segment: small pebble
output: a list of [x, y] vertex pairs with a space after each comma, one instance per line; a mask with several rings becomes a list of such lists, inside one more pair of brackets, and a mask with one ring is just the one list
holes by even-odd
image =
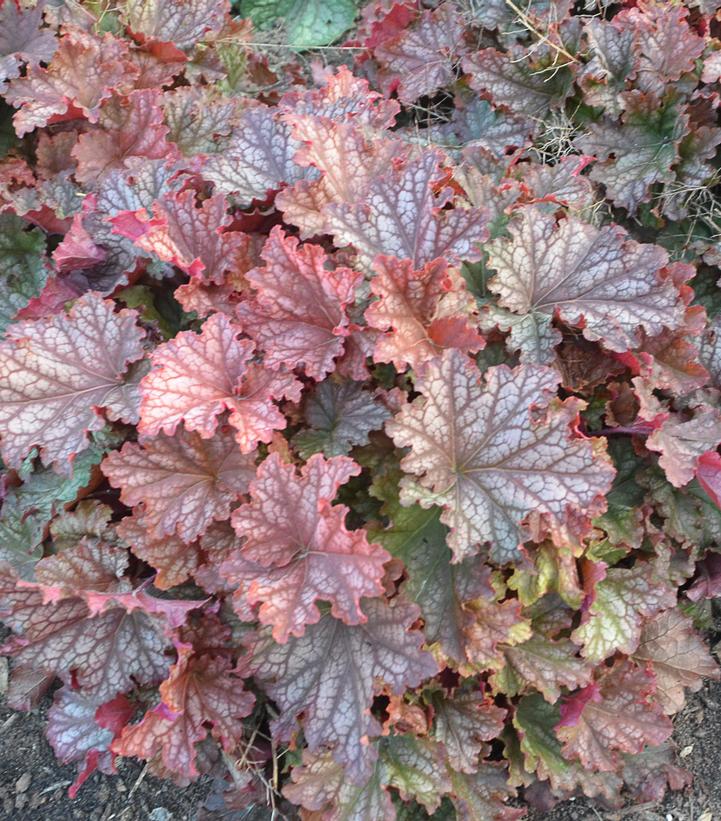
[[15, 784], [15, 789], [17, 794], [21, 794], [25, 792], [30, 785], [31, 781], [31, 776], [30, 772], [25, 772], [20, 777]]
[[9, 682], [9, 670], [8, 659], [5, 657], [0, 657], [0, 695], [4, 695], [7, 691]]

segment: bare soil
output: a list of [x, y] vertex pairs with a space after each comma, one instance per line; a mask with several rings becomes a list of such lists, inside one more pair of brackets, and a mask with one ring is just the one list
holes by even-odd
[[36, 710], [28, 713], [17, 713], [0, 704], [0, 819], [11, 821], [135, 821], [195, 821], [209, 789], [209, 783], [202, 781], [183, 789], [144, 773], [143, 763], [128, 759], [118, 759], [118, 776], [108, 776], [95, 772], [72, 800], [66, 791], [77, 775], [77, 765], [60, 765], [44, 734], [49, 700]]
[[[67, 789], [76, 776], [76, 765], [59, 765], [44, 735], [48, 703], [47, 699], [42, 706], [30, 713], [15, 713], [0, 703], [0, 820], [16, 821], [198, 821], [215, 817], [203, 807], [211, 787], [207, 779], [183, 789], [148, 775], [141, 763], [126, 759], [120, 760], [116, 777], [96, 773], [87, 781], [74, 801], [67, 796]], [[529, 821], [680, 821], [721, 821], [721, 683], [709, 682], [699, 693], [690, 696], [686, 709], [676, 718], [675, 742], [682, 754], [682, 764], [694, 774], [694, 784], [685, 792], [669, 794], [661, 805], [630, 806], [620, 810], [610, 810], [581, 799], [563, 802], [549, 813], [531, 813]], [[225, 813], [222, 821], [242, 821], [245, 813]]]

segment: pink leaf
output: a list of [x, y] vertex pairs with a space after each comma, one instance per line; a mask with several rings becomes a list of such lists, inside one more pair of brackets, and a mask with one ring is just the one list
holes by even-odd
[[165, 43], [173, 43], [182, 49], [190, 49], [208, 32], [220, 31], [228, 12], [227, 0], [126, 0], [120, 8], [121, 17], [133, 33], [148, 39]]
[[224, 657], [195, 656], [188, 645], [181, 645], [178, 662], [171, 668], [169, 677], [159, 686], [162, 700], [159, 706], [147, 712], [140, 723], [126, 727], [121, 736], [112, 746], [113, 750], [122, 755], [151, 759], [160, 754], [165, 767], [172, 772], [187, 778], [196, 778], [199, 774], [196, 764], [196, 744], [207, 737], [208, 729], [227, 751], [233, 750], [243, 734], [242, 718], [251, 713], [255, 700], [254, 696], [243, 689], [240, 680], [232, 674], [230, 661]]
[[274, 374], [258, 365], [249, 364], [253, 349], [253, 342], [237, 339], [240, 329], [223, 314], [215, 314], [205, 321], [200, 334], [181, 332], [172, 340], [158, 347], [151, 356], [152, 370], [141, 382], [141, 420], [138, 427], [142, 434], [157, 435], [161, 430], [172, 435], [180, 422], [184, 422], [186, 430], [197, 431], [205, 438], [212, 437], [218, 424], [218, 417], [225, 409], [230, 411], [229, 422], [236, 430], [236, 438], [243, 453], [250, 453], [258, 443], [270, 441], [273, 430], [283, 429], [287, 422], [271, 400], [283, 397], [298, 401], [302, 385], [289, 374]]
[[137, 247], [156, 256], [161, 260], [175, 265], [192, 277], [202, 277], [207, 282], [222, 283], [225, 272], [236, 267], [240, 253], [246, 249], [246, 237], [242, 233], [225, 230], [231, 221], [224, 196], [217, 195], [204, 201], [198, 207], [194, 191], [187, 190], [153, 203], [153, 218], [146, 216], [144, 210], [132, 213], [124, 211], [110, 219], [116, 233], [131, 239]]
[[708, 459], [702, 466], [701, 459], [707, 455], [713, 460], [716, 448], [721, 442], [721, 411], [709, 405], [702, 405], [694, 410], [693, 418], [685, 419], [678, 414], [672, 414], [647, 438], [646, 445], [649, 449], [660, 453], [659, 463], [664, 470], [667, 478], [676, 487], [681, 487], [689, 483], [699, 471], [708, 470]]
[[650, 667], [656, 677], [656, 698], [666, 715], [672, 715], [680, 711], [685, 705], [685, 689], [695, 692], [700, 690], [705, 678], [718, 680], [721, 676], [718, 664], [710, 654], [706, 643], [695, 629], [692, 620], [676, 609], [670, 609], [659, 614], [644, 625], [638, 647], [633, 656], [634, 660]]
[[478, 244], [487, 238], [487, 212], [483, 209], [443, 209], [451, 198], [451, 188], [445, 187], [436, 193], [435, 189], [445, 176], [440, 167], [441, 157], [436, 151], [427, 151], [419, 159], [408, 163], [400, 170], [391, 169], [371, 182], [364, 200], [358, 203], [332, 203], [326, 207], [328, 229], [333, 233], [337, 245], [354, 245], [366, 267], [379, 254], [410, 260], [415, 269], [439, 257], [445, 257], [450, 264], [459, 260], [476, 260], [479, 254]]
[[717, 507], [721, 508], [721, 457], [716, 451], [710, 451], [703, 454], [698, 460], [696, 472], [696, 479], [707, 494]]
[[309, 244], [299, 245], [298, 240], [284, 235], [281, 228], [275, 227], [265, 245], [261, 256], [267, 265], [247, 273], [247, 280], [256, 290], [255, 299], [240, 302], [236, 312], [241, 325], [265, 353], [264, 365], [274, 370], [293, 364], [304, 368], [307, 375], [315, 379], [321, 379], [334, 368], [334, 359], [343, 352], [343, 338], [349, 334], [347, 308], [353, 300], [361, 275], [347, 268], [326, 269], [328, 259], [321, 247]]
[[[373, 180], [385, 174], [392, 164], [396, 164], [407, 155], [407, 148], [400, 141], [388, 139], [384, 134], [369, 134], [357, 126], [356, 121], [339, 122], [323, 117], [290, 113], [283, 118], [291, 127], [294, 137], [303, 143], [293, 158], [299, 166], [317, 169], [321, 174], [320, 179], [302, 179], [279, 193], [276, 198], [276, 205], [283, 211], [285, 220], [299, 227], [303, 238], [326, 233], [327, 207], [334, 203], [354, 204], [364, 198]], [[347, 174], [348, 168], [354, 168], [354, 174]]]
[[415, 271], [410, 261], [380, 256], [374, 262], [375, 275], [371, 281], [371, 290], [379, 299], [366, 310], [365, 317], [370, 326], [384, 332], [376, 341], [373, 357], [376, 362], [392, 362], [400, 372], [409, 366], [415, 370], [446, 348], [458, 348], [464, 352], [477, 351], [485, 345], [484, 340], [474, 329], [472, 316], [476, 303], [457, 271], [449, 268], [443, 259], [435, 260]]
[[483, 383], [478, 369], [458, 351], [451, 350], [426, 365], [414, 386], [422, 394], [386, 424], [386, 429], [398, 446], [412, 448], [400, 464], [407, 475], [402, 484], [402, 500], [406, 505], [416, 500], [426, 507], [436, 504], [445, 508], [442, 520], [453, 529], [448, 540], [457, 561], [477, 552], [480, 544], [491, 541], [494, 560], [502, 562], [518, 557], [518, 545], [528, 537], [522, 522], [531, 512], [544, 514], [560, 525], [574, 512], [587, 515], [591, 509], [599, 509], [599, 502], [609, 487], [614, 472], [602, 450], [595, 451], [591, 442], [573, 436], [571, 429], [579, 409], [573, 400], [549, 406], [551, 395], [557, 390], [558, 378], [556, 371], [538, 366], [522, 366], [512, 371], [504, 366], [488, 368]]
[[500, 239], [491, 243], [489, 265], [498, 272], [489, 282], [489, 288], [499, 296], [499, 305], [517, 314], [552, 317], [557, 315], [563, 322], [580, 328], [587, 339], [600, 342], [613, 351], [624, 351], [637, 346], [640, 340], [639, 328], [651, 336], [680, 326], [684, 318], [684, 308], [677, 289], [669, 278], [664, 280], [658, 275], [667, 261], [667, 253], [659, 246], [635, 243], [619, 226], [607, 226], [600, 229], [569, 217], [557, 224], [555, 217], [536, 206], [523, 208], [519, 218], [508, 227], [513, 239]]
[[99, 127], [82, 134], [72, 152], [78, 163], [76, 178], [85, 183], [93, 182], [111, 170], [125, 168], [135, 157], [169, 160], [177, 156], [177, 149], [167, 141], [168, 127], [164, 124], [161, 103], [163, 94], [156, 89], [144, 89], [131, 92], [127, 97], [114, 96], [101, 110], [99, 118]]
[[107, 34], [102, 38], [77, 30], [69, 30], [60, 40], [59, 45], [47, 68], [30, 67], [27, 76], [13, 80], [5, 94], [7, 101], [21, 109], [14, 117], [17, 132], [21, 136], [38, 127], [44, 126], [75, 111], [92, 122], [98, 122], [102, 102], [110, 97], [113, 91], [129, 91], [137, 73], [128, 58], [128, 47], [126, 43]]
[[131, 310], [113, 311], [114, 304], [91, 293], [78, 300], [68, 314], [57, 314], [35, 321], [25, 321], [9, 327], [5, 341], [0, 344], [0, 429], [3, 459], [10, 465], [17, 467], [32, 448], [38, 445], [42, 461], [67, 472], [74, 456], [87, 446], [88, 432], [98, 430], [104, 426], [103, 409], [109, 418], [132, 422], [137, 420], [135, 386], [124, 382], [127, 365], [143, 357], [141, 342], [145, 333], [135, 325], [137, 313]]
[[211, 156], [203, 168], [203, 178], [215, 184], [217, 191], [235, 196], [242, 205], [249, 205], [253, 199], [264, 200], [270, 192], [309, 176], [307, 171], [294, 162], [294, 157], [300, 145], [291, 135], [290, 128], [278, 118], [276, 110], [263, 106], [248, 108], [241, 116], [235, 128], [228, 149], [221, 154]]
[[[48, 712], [48, 739], [57, 757], [62, 763], [79, 762], [78, 776], [69, 789], [70, 798], [74, 798], [79, 789], [96, 768], [107, 774], [115, 773], [114, 756], [109, 746], [122, 727], [132, 716], [135, 707], [123, 694], [98, 707], [95, 701], [66, 686], [56, 692], [53, 705]], [[106, 718], [112, 715], [112, 719], [109, 723]]]
[[344, 525], [348, 507], [330, 504], [340, 485], [359, 472], [359, 467], [350, 459], [340, 456], [326, 460], [320, 455], [311, 456], [298, 477], [293, 465], [284, 465], [276, 454], [272, 454], [259, 467], [256, 479], [251, 483], [251, 502], [233, 512], [232, 522], [237, 533], [246, 538], [243, 547], [221, 566], [221, 575], [238, 588], [235, 596], [245, 613], [244, 598], [252, 605], [262, 603], [259, 612], [260, 622], [273, 626], [275, 641], [286, 642], [290, 635], [301, 636], [308, 624], [316, 623], [322, 617], [315, 603], [319, 599], [331, 602], [333, 615], [348, 624], [358, 624], [366, 621], [360, 606], [360, 598], [382, 594], [383, 565], [391, 556], [377, 545], [368, 543], [364, 530], [348, 531]]
[[372, 90], [367, 80], [353, 75], [346, 65], [339, 65], [335, 74], [328, 74], [322, 87], [317, 89], [297, 86], [285, 93], [279, 102], [279, 108], [282, 112], [331, 120], [338, 123], [346, 122], [363, 125], [377, 131], [393, 127], [400, 106], [397, 101], [387, 99], [381, 94]]
[[364, 746], [369, 736], [379, 734], [382, 725], [370, 713], [375, 678], [381, 678], [399, 695], [408, 687], [416, 687], [426, 678], [435, 674], [437, 667], [430, 654], [421, 650], [422, 636], [418, 630], [409, 629], [418, 616], [418, 609], [397, 598], [391, 606], [382, 599], [366, 599], [362, 605], [366, 621], [360, 625], [348, 626], [328, 615], [307, 629], [304, 635], [279, 646], [266, 631], [254, 643], [248, 670], [263, 684], [266, 692], [276, 703], [280, 712], [272, 727], [274, 736], [280, 740], [288, 740], [295, 731], [297, 717], [303, 714], [303, 729], [309, 749], [314, 752], [325, 746], [330, 746], [334, 758], [346, 766], [349, 778], [357, 783], [369, 774], [377, 753], [373, 747]]
[[416, 23], [375, 49], [374, 53], [383, 70], [385, 88], [397, 90], [399, 101], [410, 104], [423, 95], [431, 95], [443, 86], [455, 79], [453, 68], [454, 60], [463, 50], [464, 23], [454, 4], [447, 1], [434, 10], [424, 12]]
[[153, 584], [159, 589], [164, 590], [183, 583], [197, 570], [200, 564], [200, 552], [196, 543], [189, 545], [177, 535], [159, 537], [152, 535], [147, 528], [139, 506], [135, 508], [133, 515], [124, 517], [117, 526], [118, 535], [129, 545], [133, 553], [158, 571]]
[[229, 516], [231, 504], [244, 492], [255, 473], [255, 453], [243, 454], [230, 432], [218, 431], [211, 439], [203, 439], [199, 434], [181, 429], [172, 437], [160, 435], [145, 442], [143, 446], [128, 442], [123, 448], [108, 455], [101, 467], [113, 486], [121, 488], [121, 500], [129, 505], [144, 504], [143, 519], [153, 538], [176, 535], [189, 544], [204, 532], [212, 521], [225, 519]]
[[75, 215], [71, 227], [55, 250], [52, 255], [59, 272], [64, 273], [80, 269], [89, 268], [104, 261], [106, 257], [106, 252], [94, 242], [83, 225], [83, 219], [85, 215], [85, 207], [82, 212]]
[[595, 771], [615, 771], [619, 763], [618, 753], [639, 753], [647, 745], [660, 745], [672, 734], [671, 721], [663, 715], [658, 704], [652, 700], [654, 685], [652, 676], [626, 660], [620, 660], [612, 667], [601, 670], [599, 681], [590, 685], [567, 699], [561, 707], [561, 720], [556, 727], [556, 734], [563, 743], [563, 753], [565, 757], [579, 760], [585, 768]]
[[5, 81], [20, 76], [20, 65], [24, 62], [34, 67], [41, 63], [49, 63], [58, 46], [58, 42], [53, 32], [42, 28], [44, 7], [41, 2], [34, 7], [24, 7], [14, 2], [4, 2], [0, 8], [0, 92], [6, 91]]
[[21, 634], [4, 645], [2, 652], [13, 656], [17, 663], [51, 674], [64, 675], [73, 670], [83, 694], [100, 704], [131, 688], [133, 678], [147, 684], [155, 683], [165, 675], [169, 662], [166, 653], [168, 642], [163, 633], [164, 622], [139, 610], [129, 613], [125, 608], [113, 607], [94, 617], [81, 598], [67, 598], [45, 605], [41, 588], [15, 589], [14, 580], [5, 576], [2, 581], [2, 618], [9, 627]]

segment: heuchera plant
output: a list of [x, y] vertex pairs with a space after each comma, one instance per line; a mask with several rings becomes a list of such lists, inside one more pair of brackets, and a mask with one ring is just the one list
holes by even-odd
[[[4, 467], [0, 521], [0, 617], [11, 632], [1, 650], [13, 659], [8, 703], [29, 710], [54, 686], [47, 736], [61, 761], [78, 763], [74, 793], [95, 768], [112, 774], [119, 755], [145, 759], [154, 773], [185, 785], [204, 774], [214, 779], [214, 806], [266, 805], [290, 819], [521, 819], [523, 800], [544, 806], [579, 792], [608, 802], [653, 800], [688, 783], [668, 739], [686, 693], [720, 674], [700, 632], [712, 626], [712, 598], [721, 592], [721, 252], [719, 187], [721, 18], [713, 1], [570, 2], [376, 0], [357, 12], [350, 0], [335, 0], [321, 21], [310, 3], [243, 3], [235, 17], [224, 0], [165, 0], [38, 4], [0, 0], [0, 442]], [[340, 35], [356, 19], [341, 50], [297, 51]]]

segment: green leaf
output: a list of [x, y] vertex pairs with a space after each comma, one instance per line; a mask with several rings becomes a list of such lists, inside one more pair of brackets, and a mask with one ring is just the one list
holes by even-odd
[[396, 821], [428, 821], [429, 818], [435, 821], [456, 821], [457, 816], [452, 804], [448, 798], [445, 796], [438, 810], [431, 815], [421, 806], [415, 802], [403, 802], [395, 794], [392, 796], [396, 812]]
[[488, 568], [473, 558], [457, 564], [451, 564], [452, 554], [446, 542], [447, 529], [440, 521], [440, 510], [436, 507], [425, 509], [417, 505], [402, 507], [398, 501], [398, 473], [377, 479], [370, 492], [386, 502], [383, 511], [391, 521], [386, 529], [369, 529], [369, 539], [379, 543], [405, 564], [408, 577], [404, 585], [405, 594], [419, 605], [425, 621], [425, 634], [429, 644], [439, 643], [444, 654], [458, 662], [466, 661], [463, 603], [481, 596], [492, 596]]
[[388, 737], [381, 742], [381, 757], [385, 767], [385, 782], [399, 790], [402, 799], [406, 799], [412, 797], [430, 813], [434, 812], [440, 805], [441, 795], [450, 792], [450, 782], [445, 770], [442, 749], [429, 739], [416, 738], [408, 735]]
[[8, 561], [22, 578], [31, 578], [34, 565], [43, 555], [42, 545], [47, 525], [68, 504], [76, 499], [80, 491], [90, 483], [94, 467], [100, 462], [108, 447], [117, 444], [117, 437], [99, 431], [90, 447], [78, 455], [73, 464], [73, 470], [70, 476], [59, 475], [48, 468], [41, 467], [34, 471], [34, 451], [25, 461], [19, 475], [24, 482], [20, 485], [9, 489], [4, 500], [0, 517], [0, 562]]
[[553, 788], [569, 785], [569, 776], [575, 765], [565, 760], [561, 753], [561, 745], [555, 735], [553, 729], [560, 719], [560, 713], [558, 707], [548, 703], [539, 693], [523, 697], [519, 702], [513, 720], [513, 724], [517, 731], [520, 739], [520, 747], [524, 756], [525, 768], [528, 773], [536, 773], [541, 780], [550, 779]]
[[34, 297], [41, 292], [47, 280], [49, 270], [45, 263], [45, 238], [42, 232], [36, 228], [26, 231], [27, 223], [13, 214], [0, 214], [0, 333], [4, 331], [13, 321], [18, 312]]
[[558, 707], [547, 702], [538, 693], [523, 697], [519, 702], [512, 722], [518, 734], [526, 772], [535, 774], [539, 780], [549, 782], [554, 791], [573, 793], [580, 785], [587, 796], [602, 795], [609, 800], [613, 800], [622, 786], [622, 780], [613, 773], [595, 773], [585, 770], [580, 764], [566, 760], [561, 753], [561, 744], [555, 735], [554, 728], [561, 716]]
[[14, 108], [8, 105], [2, 100], [0, 100], [0, 159], [3, 159], [18, 142], [15, 131], [13, 126], [12, 117], [14, 113]]
[[501, 692], [512, 697], [518, 695], [530, 686], [540, 691], [547, 701], [554, 702], [560, 697], [562, 686], [572, 690], [587, 684], [591, 676], [592, 668], [577, 656], [577, 649], [568, 639], [552, 640], [541, 635], [534, 635], [529, 640], [515, 646], [504, 646], [503, 651], [506, 662], [505, 666], [491, 676], [490, 682], [496, 692]]
[[20, 512], [26, 515], [32, 514], [40, 519], [44, 525], [68, 503], [75, 500], [80, 490], [90, 484], [93, 468], [101, 461], [106, 450], [101, 444], [94, 442], [74, 459], [72, 474], [68, 476], [58, 474], [48, 468], [40, 468], [27, 476], [21, 486], [10, 491], [8, 498], [13, 498]]
[[465, 774], [449, 769], [452, 786], [452, 800], [457, 812], [457, 818], [463, 821], [489, 821], [489, 819], [507, 819], [511, 821], [526, 816], [524, 811], [511, 808], [506, 805], [507, 799], [515, 796], [515, 791], [508, 781], [508, 773], [505, 767], [495, 762], [485, 762], [475, 774]]
[[288, 45], [298, 49], [305, 49], [328, 45], [336, 40], [353, 25], [357, 10], [354, 0], [243, 0], [240, 4], [240, 12], [242, 16], [250, 18], [256, 27], [262, 29], [267, 28], [277, 21], [282, 23], [287, 33]]
[[14, 568], [20, 578], [28, 580], [32, 578], [34, 565], [42, 556], [43, 523], [36, 517], [25, 517], [19, 507], [15, 499], [11, 497], [4, 502], [0, 522], [0, 563], [7, 562]]
[[146, 285], [135, 285], [123, 289], [114, 296], [123, 302], [127, 307], [138, 310], [143, 320], [150, 323], [155, 323], [165, 339], [169, 339], [176, 335], [179, 329], [177, 324], [168, 320], [158, 309], [155, 303], [155, 292]]
[[362, 390], [359, 382], [348, 382], [338, 383], [326, 380], [317, 386], [307, 399], [305, 405], [305, 421], [309, 427], [296, 435], [293, 440], [302, 458], [307, 459], [314, 453], [322, 452], [326, 457], [348, 454], [353, 447], [367, 442], [370, 431], [381, 429], [390, 412], [376, 401], [369, 391]]
[[716, 545], [721, 539], [721, 511], [704, 492], [695, 479], [683, 488], [674, 488], [659, 469], [655, 468], [638, 473], [639, 486], [646, 489], [648, 501], [655, 506], [658, 513], [664, 520], [664, 533], [677, 541], [684, 547], [697, 547], [702, 549]]
[[524, 606], [531, 605], [548, 593], [556, 592], [571, 608], [578, 609], [581, 605], [584, 594], [580, 587], [575, 558], [570, 548], [558, 547], [547, 542], [536, 549], [528, 551], [533, 564], [529, 566], [523, 565], [517, 566], [508, 580], [509, 589], [517, 591], [519, 599]]
[[631, 569], [614, 568], [606, 572], [602, 565], [597, 565], [602, 574], [596, 580], [594, 597], [584, 616], [583, 622], [571, 633], [571, 639], [576, 643], [583, 646], [582, 655], [590, 661], [599, 663], [618, 651], [629, 654], [636, 650], [644, 620], [653, 616], [660, 611], [673, 606], [676, 601], [676, 593], [657, 576], [652, 565], [639, 562]]

